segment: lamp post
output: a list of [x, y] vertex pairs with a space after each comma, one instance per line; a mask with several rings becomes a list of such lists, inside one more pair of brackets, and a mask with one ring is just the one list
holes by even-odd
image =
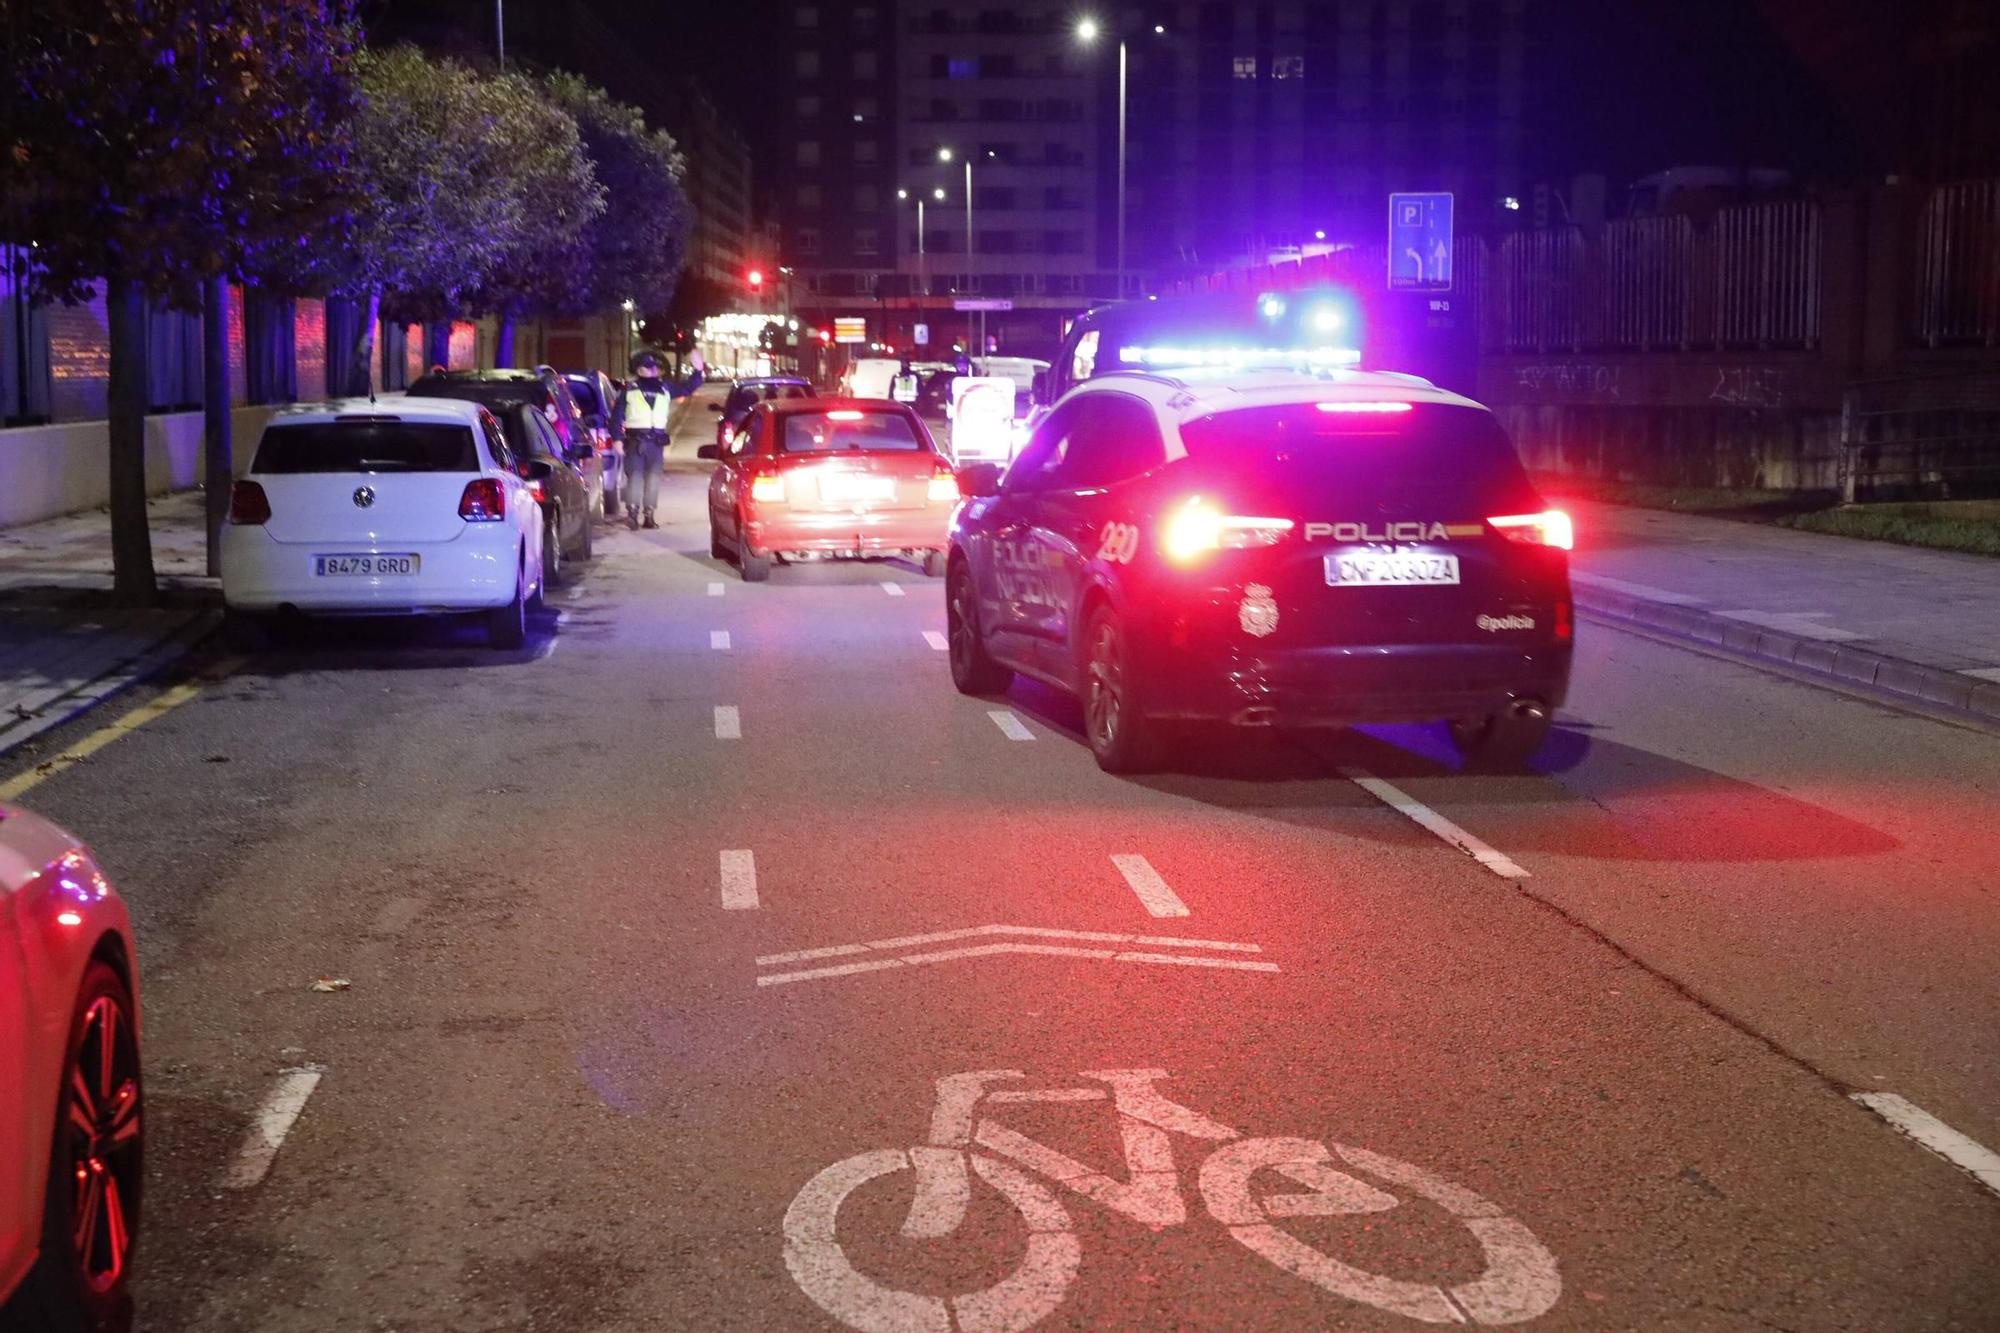
[[[915, 200], [917, 213], [917, 249], [920, 296], [928, 296], [930, 291], [927, 261], [925, 211], [927, 202], [920, 191]], [[933, 199], [943, 201], [946, 195], [942, 187], [934, 187], [930, 194]], [[898, 188], [897, 193], [898, 200], [907, 200], [911, 197], [907, 188]]]
[[[1116, 272], [1119, 298], [1123, 299], [1126, 277], [1126, 200], [1128, 93], [1128, 44], [1121, 36], [1118, 46], [1116, 197]], [[1075, 30], [1076, 38], [1084, 45], [1093, 44], [1102, 31], [1096, 20], [1087, 17], [1079, 21]], [[1155, 24], [1152, 30], [1157, 37], [1166, 33], [1164, 24]]]
[[[972, 155], [967, 153], [963, 163], [965, 218], [965, 277], [967, 290], [971, 287], [974, 246], [972, 176]], [[938, 161], [948, 164], [954, 160], [954, 150], [947, 145], [938, 149]]]
[[635, 308], [634, 299], [626, 298], [621, 303], [622, 314], [621, 319], [624, 331], [624, 362], [626, 373], [630, 374], [632, 321], [632, 314]]

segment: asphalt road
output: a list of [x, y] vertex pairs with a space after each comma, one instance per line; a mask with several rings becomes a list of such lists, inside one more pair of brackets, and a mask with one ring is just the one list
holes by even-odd
[[[152, 1141], [139, 1292], [146, 1329], [427, 1331], [889, 1328], [1393, 1328], [1530, 1318], [1544, 1328], [1993, 1329], [2000, 1292], [2000, 1197], [1851, 1097], [1894, 1092], [1981, 1144], [2000, 1145], [2000, 740], [1585, 622], [1571, 703], [1539, 774], [1505, 779], [1457, 773], [1439, 736], [1405, 727], [1192, 755], [1187, 771], [1123, 781], [1095, 770], [1070, 703], [1034, 685], [982, 702], [949, 686], [940, 583], [892, 562], [782, 567], [758, 587], [708, 557], [698, 476], [672, 475], [661, 532], [609, 530], [520, 654], [404, 624], [345, 626], [263, 654], [24, 798], [89, 839], [133, 906], [143, 952]], [[277, 1088], [311, 1091], [263, 1180], [230, 1188], [251, 1123]], [[1478, 839], [1478, 860], [1383, 799]], [[100, 709], [43, 752], [112, 720]]]

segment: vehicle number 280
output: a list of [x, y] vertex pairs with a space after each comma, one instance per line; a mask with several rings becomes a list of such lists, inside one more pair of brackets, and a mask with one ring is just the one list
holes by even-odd
[[1106, 525], [1102, 532], [1096, 559], [1123, 564], [1131, 562], [1139, 552], [1140, 533], [1136, 525], [1114, 522]]

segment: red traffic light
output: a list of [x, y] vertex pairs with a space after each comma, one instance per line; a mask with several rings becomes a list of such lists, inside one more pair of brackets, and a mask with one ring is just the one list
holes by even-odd
[[764, 280], [764, 273], [759, 269], [751, 269], [746, 276], [749, 286], [753, 289], [760, 289]]
[[818, 340], [824, 344], [830, 344], [834, 335], [830, 329], [822, 328], [817, 331]]

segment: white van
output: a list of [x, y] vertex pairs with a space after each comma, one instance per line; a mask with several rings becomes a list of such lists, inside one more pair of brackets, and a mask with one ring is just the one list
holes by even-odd
[[891, 397], [893, 382], [902, 364], [901, 358], [889, 357], [866, 357], [855, 359], [842, 377], [839, 393], [842, 397], [887, 399]]

